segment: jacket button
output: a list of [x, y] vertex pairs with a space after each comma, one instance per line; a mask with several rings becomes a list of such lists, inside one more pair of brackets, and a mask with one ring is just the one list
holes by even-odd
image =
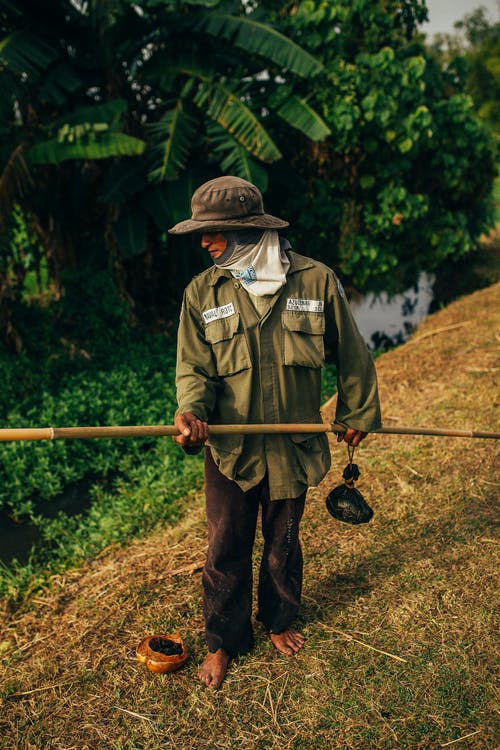
[[233, 286], [234, 286], [235, 289], [238, 289], [240, 286], [239, 282], [234, 282]]

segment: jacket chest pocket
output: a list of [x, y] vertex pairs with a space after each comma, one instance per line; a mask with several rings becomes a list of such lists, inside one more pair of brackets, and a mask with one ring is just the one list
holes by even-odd
[[309, 367], [314, 368], [324, 367], [325, 363], [324, 338], [325, 328], [325, 319], [323, 313], [305, 313], [289, 311], [284, 311], [281, 318], [283, 341], [283, 361], [284, 365]]
[[244, 333], [238, 332], [239, 324], [239, 314], [235, 313], [229, 317], [213, 321], [207, 324], [205, 330], [205, 339], [211, 346], [217, 366], [217, 372], [219, 376], [228, 376], [251, 367], [251, 360], [248, 345]]

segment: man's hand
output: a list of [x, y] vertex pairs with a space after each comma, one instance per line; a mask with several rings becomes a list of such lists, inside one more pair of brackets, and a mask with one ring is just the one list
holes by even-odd
[[200, 420], [193, 414], [188, 412], [180, 414], [175, 417], [175, 425], [181, 434], [173, 436], [173, 440], [185, 449], [196, 448], [201, 448], [208, 437], [208, 427], [207, 423]]
[[347, 428], [345, 432], [339, 432], [337, 435], [337, 442], [345, 441], [346, 442], [353, 447], [357, 447], [362, 440], [366, 437], [367, 433], [362, 431], [351, 428]]

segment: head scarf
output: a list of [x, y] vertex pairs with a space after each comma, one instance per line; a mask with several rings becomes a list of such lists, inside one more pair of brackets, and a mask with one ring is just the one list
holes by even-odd
[[286, 274], [291, 264], [285, 251], [291, 246], [286, 239], [280, 238], [277, 231], [271, 230], [250, 229], [246, 230], [232, 231], [223, 233], [227, 243], [225, 251], [213, 262], [219, 267], [229, 270], [233, 276], [239, 280], [244, 288], [250, 293], [256, 296], [274, 295], [286, 282]]

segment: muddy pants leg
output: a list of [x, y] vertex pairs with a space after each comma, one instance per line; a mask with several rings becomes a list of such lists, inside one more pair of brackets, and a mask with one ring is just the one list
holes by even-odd
[[205, 448], [205, 483], [208, 536], [208, 552], [202, 578], [206, 638], [209, 651], [214, 652], [222, 648], [231, 656], [247, 653], [253, 645], [253, 636], [251, 622], [252, 600], [252, 551], [254, 542], [259, 503], [260, 485], [248, 492], [243, 492], [236, 483], [223, 476], [216, 467], [209, 448]]
[[278, 634], [290, 626], [296, 616], [300, 603], [302, 584], [303, 558], [299, 538], [299, 526], [304, 510], [306, 492], [296, 498], [270, 501], [267, 486], [266, 486], [261, 498], [262, 506], [262, 529], [264, 540], [264, 549], [260, 569], [258, 594], [259, 598], [259, 612], [257, 617], [268, 631]]

